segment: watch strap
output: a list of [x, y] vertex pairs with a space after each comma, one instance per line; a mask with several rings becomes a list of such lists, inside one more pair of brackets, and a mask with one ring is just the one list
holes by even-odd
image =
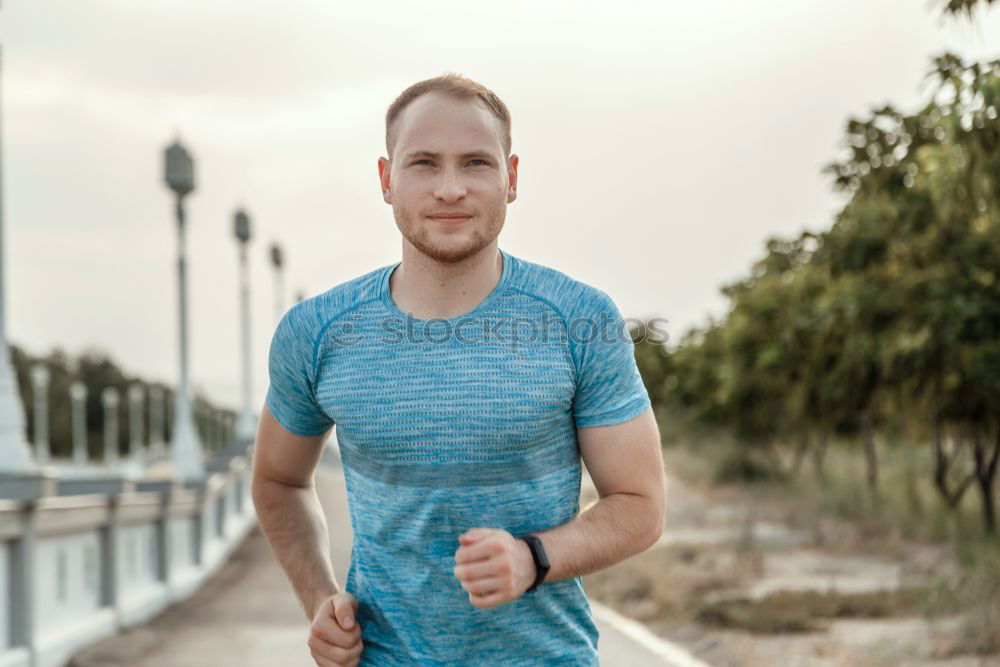
[[529, 534], [521, 536], [517, 538], [526, 542], [531, 552], [536, 568], [536, 577], [534, 582], [525, 592], [530, 592], [536, 589], [544, 580], [550, 569], [550, 565], [543, 545], [541, 541], [538, 537]]

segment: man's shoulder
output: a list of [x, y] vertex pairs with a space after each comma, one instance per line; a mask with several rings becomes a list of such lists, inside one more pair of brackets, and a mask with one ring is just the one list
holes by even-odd
[[594, 309], [603, 310], [611, 300], [607, 293], [595, 286], [551, 266], [518, 258], [521, 265], [517, 280], [511, 286], [514, 291], [536, 299], [546, 303], [567, 319], [593, 311]]
[[385, 272], [392, 265], [384, 265], [363, 274], [337, 284], [323, 292], [307, 298], [297, 303], [288, 310], [284, 318], [293, 324], [296, 329], [305, 335], [315, 336], [321, 329], [339, 316], [378, 299], [380, 294], [381, 280]]

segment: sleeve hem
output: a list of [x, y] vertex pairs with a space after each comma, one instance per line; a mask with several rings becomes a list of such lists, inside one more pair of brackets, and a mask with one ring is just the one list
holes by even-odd
[[611, 411], [594, 415], [574, 415], [575, 423], [577, 429], [612, 425], [625, 422], [642, 414], [650, 407], [651, 402], [647, 394], [632, 400], [621, 407]]
[[314, 437], [325, 433], [334, 426], [333, 422], [319, 430], [305, 429], [294, 427], [291, 424], [285, 417], [282, 410], [276, 411], [273, 404], [272, 398], [268, 395], [265, 402], [270, 413], [282, 428], [290, 434], [302, 437]]

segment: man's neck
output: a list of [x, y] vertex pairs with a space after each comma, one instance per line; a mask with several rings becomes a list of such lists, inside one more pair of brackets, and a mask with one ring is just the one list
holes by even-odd
[[474, 255], [454, 264], [439, 262], [422, 253], [404, 241], [402, 262], [391, 274], [389, 287], [391, 296], [398, 309], [418, 319], [449, 318], [460, 316], [474, 309], [490, 294], [499, 282], [502, 274], [502, 259], [495, 241]]

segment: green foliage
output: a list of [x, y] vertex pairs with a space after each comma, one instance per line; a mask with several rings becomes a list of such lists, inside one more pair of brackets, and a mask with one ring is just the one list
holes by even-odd
[[940, 4], [944, 13], [955, 16], [959, 16], [963, 15], [971, 18], [974, 12], [981, 7], [989, 6], [993, 4], [996, 0], [941, 0]]
[[719, 462], [714, 475], [713, 481], [720, 484], [735, 483], [751, 484], [762, 482], [772, 482], [779, 478], [775, 471], [744, 451], [730, 452]]
[[[166, 437], [170, 437], [170, 418], [174, 391], [161, 383], [148, 382], [125, 373], [108, 355], [96, 350], [86, 351], [75, 360], [57, 348], [44, 357], [32, 357], [15, 345], [10, 345], [11, 359], [16, 375], [26, 413], [27, 435], [29, 442], [34, 442], [34, 398], [30, 376], [31, 368], [39, 363], [45, 365], [49, 371], [48, 402], [50, 453], [56, 457], [69, 458], [72, 454], [72, 436], [70, 386], [74, 381], [81, 381], [87, 389], [86, 408], [88, 457], [99, 458], [103, 454], [104, 412], [101, 394], [105, 388], [114, 387], [119, 393], [118, 445], [120, 454], [126, 452], [129, 438], [128, 403], [128, 388], [137, 384], [143, 387], [146, 398], [153, 386], [159, 387], [164, 393], [167, 411]], [[196, 416], [202, 408], [217, 409], [204, 396], [195, 396], [193, 406]], [[143, 403], [144, 442], [148, 442], [148, 403]], [[204, 437], [204, 424], [198, 423]]]
[[[847, 200], [830, 229], [789, 239], [772, 239], [747, 278], [722, 288], [731, 305], [725, 318], [689, 333], [665, 359], [637, 356], [655, 397], [670, 409], [684, 411], [695, 425], [727, 428], [743, 445], [765, 453], [780, 468], [779, 448], [795, 450], [789, 471], [794, 472], [812, 443], [832, 437], [863, 443], [869, 488], [878, 498], [879, 464], [875, 440], [892, 431], [906, 430], [916, 442], [931, 442], [936, 449], [935, 483], [944, 498], [954, 505], [967, 488], [978, 488], [986, 530], [995, 530], [995, 479], [1000, 457], [1000, 80], [1000, 61], [969, 63], [947, 53], [932, 60], [930, 100], [912, 115], [886, 105], [847, 123], [844, 156], [826, 169]], [[739, 462], [729, 462], [726, 475], [742, 475]]]
[[638, 364], [642, 370], [643, 381], [652, 401], [659, 403], [666, 401], [668, 391], [671, 385], [669, 379], [672, 375], [671, 358], [662, 342], [650, 334], [648, 325], [644, 325], [630, 332], [635, 343], [635, 353]]

